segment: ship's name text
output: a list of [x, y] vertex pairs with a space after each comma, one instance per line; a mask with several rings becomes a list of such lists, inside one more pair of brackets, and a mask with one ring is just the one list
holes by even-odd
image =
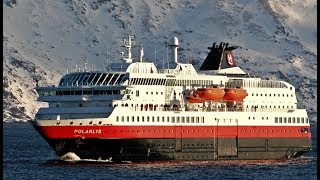
[[74, 134], [101, 134], [101, 129], [85, 129], [87, 130], [79, 129], [75, 129], [74, 132]]

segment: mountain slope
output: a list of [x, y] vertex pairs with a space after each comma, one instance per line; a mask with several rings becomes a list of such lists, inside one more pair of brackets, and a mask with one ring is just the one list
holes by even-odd
[[[117, 61], [120, 56], [121, 39], [129, 33], [136, 34], [137, 45], [143, 44], [146, 59], [157, 63], [161, 69], [166, 58], [165, 37], [170, 38], [175, 35], [179, 38], [180, 47], [179, 52], [179, 61], [183, 62], [192, 61], [198, 68], [205, 58], [208, 52], [206, 48], [214, 42], [224, 41], [241, 47], [234, 52], [237, 57], [238, 65], [248, 72], [266, 78], [283, 80], [293, 84], [296, 88], [300, 107], [306, 107], [313, 121], [317, 115], [316, 105], [316, 85], [317, 55], [316, 0], [302, 1], [293, 0], [271, 1], [246, 0], [236, 1], [215, 0], [211, 1], [201, 0], [197, 1], [187, 0], [146, 0], [136, 1], [94, 0], [89, 2], [85, 0], [67, 0], [45, 1], [37, 0], [23, 1], [3, 0], [3, 7], [3, 36], [4, 92], [3, 97], [5, 121], [12, 119], [33, 118], [36, 111], [40, 104], [36, 100], [36, 94], [32, 88], [36, 86], [36, 80], [43, 84], [55, 84], [67, 70], [76, 67], [83, 67], [86, 61], [91, 68], [104, 67], [109, 61]], [[137, 54], [134, 49], [133, 56]]]

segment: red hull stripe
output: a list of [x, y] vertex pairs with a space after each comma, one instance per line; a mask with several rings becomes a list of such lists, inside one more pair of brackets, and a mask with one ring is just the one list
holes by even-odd
[[[310, 138], [311, 136], [309, 126], [237, 126], [198, 126], [103, 126], [105, 125], [97, 126], [42, 126], [41, 128], [46, 138], [89, 138], [112, 139], [149, 138], [218, 138], [229, 138], [233, 137], [244, 138]], [[303, 132], [301, 128], [306, 128], [308, 132]]]

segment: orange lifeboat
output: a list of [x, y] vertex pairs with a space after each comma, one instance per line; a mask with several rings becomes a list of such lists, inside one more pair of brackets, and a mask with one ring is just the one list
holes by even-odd
[[205, 99], [203, 100], [217, 101], [221, 101], [223, 98], [225, 94], [224, 89], [223, 89], [219, 87], [215, 87], [213, 88], [201, 88], [197, 90], [198, 95], [199, 93], [200, 98]]
[[225, 91], [225, 94], [223, 98], [226, 101], [241, 101], [248, 95], [246, 90], [242, 88], [227, 88], [223, 91]]
[[204, 99], [202, 99], [199, 95], [199, 94], [197, 90], [193, 90], [192, 93], [193, 94], [185, 98], [187, 99], [189, 103], [203, 103]]
[[197, 96], [194, 96], [192, 95], [186, 98], [187, 99], [189, 103], [203, 103], [204, 100]]

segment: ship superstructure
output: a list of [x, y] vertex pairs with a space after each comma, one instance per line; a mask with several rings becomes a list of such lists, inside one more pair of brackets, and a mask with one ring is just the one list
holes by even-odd
[[[71, 72], [63, 76], [57, 86], [35, 87], [39, 95], [38, 101], [48, 102], [49, 106], [40, 108], [33, 125], [60, 157], [70, 151], [85, 159], [104, 159], [140, 161], [147, 160], [209, 160], [232, 159], [278, 159], [298, 157], [311, 150], [311, 137], [309, 120], [306, 110], [297, 108], [297, 100], [294, 87], [285, 81], [264, 80], [260, 78], [250, 76], [236, 65], [232, 52], [237, 47], [222, 43], [218, 45], [213, 44], [207, 57], [197, 72], [192, 64], [180, 63], [177, 56], [178, 40], [175, 36], [172, 41], [173, 53], [172, 64], [176, 67], [169, 69], [158, 69], [154, 63], [143, 61], [143, 48], [141, 48], [139, 61], [133, 62], [131, 52], [133, 37], [129, 35], [128, 39], [124, 41], [124, 47], [129, 51], [122, 58], [128, 63], [126, 71], [84, 71]], [[214, 74], [204, 72], [213, 70], [218, 72]]]

